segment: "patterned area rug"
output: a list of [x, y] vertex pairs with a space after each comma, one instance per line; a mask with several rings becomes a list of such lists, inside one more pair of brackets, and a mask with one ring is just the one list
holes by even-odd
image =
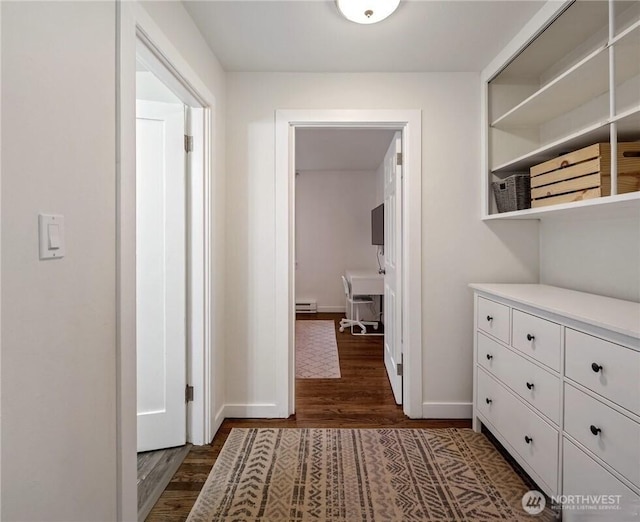
[[295, 346], [296, 368], [296, 378], [341, 378], [334, 322], [329, 320], [298, 320], [295, 326]]
[[[528, 489], [520, 478], [484, 436], [467, 429], [362, 429], [233, 429], [204, 486], [188, 518], [188, 522], [228, 522], [233, 521], [282, 522], [286, 521], [379, 522], [532, 520], [522, 509], [521, 498]], [[536, 520], [553, 520], [552, 512], [547, 508]]]

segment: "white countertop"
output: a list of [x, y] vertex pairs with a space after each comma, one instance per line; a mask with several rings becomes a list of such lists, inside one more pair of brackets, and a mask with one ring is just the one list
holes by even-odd
[[535, 284], [491, 284], [471, 283], [470, 287], [480, 292], [512, 300], [543, 310], [596, 326], [635, 338], [640, 338], [640, 303], [612, 298], [545, 285]]

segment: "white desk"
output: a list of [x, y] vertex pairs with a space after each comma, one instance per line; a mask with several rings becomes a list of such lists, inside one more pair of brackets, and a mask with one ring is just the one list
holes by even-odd
[[384, 275], [372, 270], [346, 270], [345, 276], [350, 285], [352, 295], [384, 295]]
[[[370, 320], [381, 321], [380, 314], [382, 311], [382, 297], [384, 294], [384, 275], [374, 270], [345, 270], [345, 276], [350, 286], [352, 296], [364, 295], [369, 296], [380, 296], [379, 301], [375, 306], [375, 317]], [[352, 335], [367, 335], [380, 336], [384, 335], [382, 332], [358, 334], [354, 333], [352, 327]], [[346, 317], [351, 318], [348, 309]]]

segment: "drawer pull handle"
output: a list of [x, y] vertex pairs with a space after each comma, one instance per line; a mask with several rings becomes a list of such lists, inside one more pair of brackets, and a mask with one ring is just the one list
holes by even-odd
[[591, 425], [590, 428], [591, 433], [596, 436], [600, 434], [602, 430], [599, 428], [593, 425]]
[[489, 315], [486, 318], [488, 322], [491, 322], [493, 319], [493, 317]]
[[534, 387], [534, 383], [526, 382], [526, 385], [529, 390], [532, 390]]
[[486, 403], [487, 404], [491, 404], [493, 402], [492, 399], [487, 398], [485, 399]]
[[602, 366], [594, 362], [591, 366], [592, 370], [596, 373], [600, 372], [603, 368]]
[[533, 341], [535, 338], [535, 336], [530, 334], [526, 334], [528, 335], [526, 337], [528, 341]]
[[534, 440], [530, 437], [528, 436], [524, 436], [526, 437], [524, 438], [526, 443], [529, 444]]
[[488, 359], [489, 361], [493, 359], [493, 355], [490, 354], [486, 354], [487, 361]]

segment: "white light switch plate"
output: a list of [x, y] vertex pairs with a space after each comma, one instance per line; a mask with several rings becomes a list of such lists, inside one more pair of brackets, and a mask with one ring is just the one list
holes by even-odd
[[44, 214], [39, 214], [38, 218], [39, 238], [39, 257], [41, 260], [48, 259], [56, 259], [64, 257], [65, 253], [64, 224], [64, 216], [60, 215]]

